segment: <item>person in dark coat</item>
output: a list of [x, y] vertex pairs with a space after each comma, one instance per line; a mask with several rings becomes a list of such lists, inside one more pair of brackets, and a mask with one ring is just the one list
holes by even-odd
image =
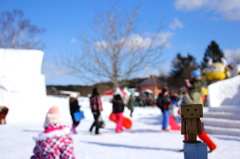
[[80, 107], [78, 102], [78, 98], [79, 94], [77, 93], [72, 93], [71, 95], [70, 93], [69, 105], [70, 113], [72, 120], [72, 125], [71, 132], [75, 134], [77, 133], [76, 128], [80, 123], [80, 119], [78, 122], [74, 117], [74, 113], [78, 112], [80, 111]]
[[91, 97], [90, 98], [90, 105], [91, 109], [94, 119], [94, 121], [89, 130], [91, 133], [94, 127], [95, 127], [95, 135], [100, 134], [99, 132], [99, 128], [102, 126], [99, 124], [99, 120], [101, 116], [101, 111], [103, 111], [102, 102], [97, 88], [95, 88], [97, 87], [93, 88]]
[[168, 131], [169, 114], [169, 106], [171, 103], [170, 98], [168, 93], [168, 89], [166, 86], [162, 88], [162, 92], [160, 93], [159, 94], [157, 100], [157, 105], [161, 110], [163, 115], [162, 126], [162, 130], [167, 131]]
[[112, 101], [112, 106], [113, 112], [115, 116], [115, 117], [117, 120], [115, 131], [117, 133], [121, 132], [122, 131], [123, 131], [122, 123], [123, 119], [124, 106], [125, 106], [123, 101], [120, 95], [119, 94], [115, 94], [117, 95], [114, 95], [114, 97]]
[[127, 105], [128, 109], [129, 107], [130, 113], [131, 118], [134, 110], [135, 104], [135, 99], [133, 95], [131, 94], [128, 101]]
[[0, 106], [0, 126], [2, 124], [6, 124], [7, 122], [6, 121], [6, 117], [8, 113], [9, 109], [8, 107], [4, 106]]

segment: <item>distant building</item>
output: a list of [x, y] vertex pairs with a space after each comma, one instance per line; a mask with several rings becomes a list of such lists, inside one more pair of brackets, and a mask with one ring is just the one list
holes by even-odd
[[140, 93], [143, 94], [145, 92], [152, 94], [153, 97], [157, 97], [160, 92], [161, 92], [160, 88], [164, 83], [157, 79], [155, 75], [149, 75], [151, 76], [147, 79], [141, 82], [138, 87]]

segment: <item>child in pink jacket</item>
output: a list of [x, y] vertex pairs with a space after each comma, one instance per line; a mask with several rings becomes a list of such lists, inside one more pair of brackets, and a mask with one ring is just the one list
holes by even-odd
[[59, 108], [54, 106], [54, 107], [50, 108], [46, 116], [46, 119], [44, 125], [44, 132], [40, 134], [36, 137], [33, 139], [36, 141], [36, 145], [33, 151], [34, 155], [30, 157], [32, 158], [30, 159], [75, 159], [73, 143], [73, 140], [69, 133], [70, 133], [70, 129], [68, 126], [62, 125], [62, 117], [59, 111]]

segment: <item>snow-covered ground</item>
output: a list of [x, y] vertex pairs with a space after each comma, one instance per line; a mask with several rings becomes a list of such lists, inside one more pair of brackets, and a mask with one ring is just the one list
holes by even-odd
[[[95, 135], [88, 132], [90, 125], [92, 124], [93, 118], [89, 108], [88, 98], [79, 97], [79, 100], [86, 117], [77, 128], [78, 134], [72, 135], [74, 139], [75, 153], [78, 159], [140, 159], [168, 158], [169, 159], [184, 158], [183, 153], [177, 151], [183, 147], [183, 137], [179, 131], [175, 131], [165, 132], [161, 131], [161, 113], [158, 108], [152, 108], [148, 107], [135, 109], [132, 120], [133, 122], [133, 127], [129, 130], [117, 134], [114, 132], [115, 124], [107, 119], [111, 111], [111, 105], [107, 99], [103, 99], [104, 110], [102, 115], [106, 125], [105, 129], [101, 129], [101, 135]], [[39, 115], [26, 117], [22, 117], [23, 112], [28, 111], [23, 109], [19, 109], [19, 114], [14, 113], [14, 117], [11, 116], [11, 109], [9, 112], [8, 116], [11, 120], [8, 121], [7, 125], [0, 125], [0, 159], [26, 159], [31, 157], [35, 143], [32, 139], [32, 137], [43, 131], [43, 122], [46, 115], [41, 113], [48, 109], [45, 107], [37, 107], [36, 110], [40, 112]], [[217, 144], [218, 148], [213, 152], [207, 155], [209, 159], [238, 159], [240, 156], [239, 146], [240, 148], [240, 138], [228, 136], [224, 136], [210, 135], [213, 141]], [[67, 125], [71, 125], [71, 121], [68, 108], [68, 98], [64, 98], [49, 96], [47, 98], [47, 108], [54, 105], [59, 106], [64, 116], [65, 122]], [[129, 111], [126, 107], [124, 114], [125, 116], [129, 116]]]

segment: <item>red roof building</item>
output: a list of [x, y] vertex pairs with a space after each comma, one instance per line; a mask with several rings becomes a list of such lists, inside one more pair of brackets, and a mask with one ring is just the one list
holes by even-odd
[[139, 92], [142, 93], [145, 91], [148, 91], [148, 93], [150, 89], [152, 92], [153, 97], [157, 97], [160, 92], [161, 92], [160, 88], [163, 84], [164, 83], [160, 82], [161, 81], [157, 79], [156, 76], [153, 75], [149, 75], [151, 76], [147, 79], [143, 81], [139, 84]]

